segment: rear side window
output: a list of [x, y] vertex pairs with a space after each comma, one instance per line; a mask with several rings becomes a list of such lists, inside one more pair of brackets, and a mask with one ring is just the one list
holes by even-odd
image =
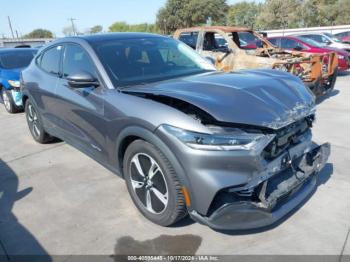
[[65, 52], [63, 62], [63, 77], [67, 77], [75, 73], [78, 73], [84, 71], [89, 73], [96, 77], [97, 76], [96, 71], [94, 65], [87, 52], [80, 46], [76, 44], [67, 44], [65, 48]]
[[280, 42], [280, 38], [272, 38], [267, 40], [269, 40], [269, 42], [270, 42], [274, 45], [280, 47], [281, 47]]
[[62, 46], [56, 46], [54, 47], [49, 49], [45, 51], [44, 52], [39, 58], [37, 62], [42, 69], [47, 72], [53, 74], [58, 75], [59, 73], [60, 63], [60, 59], [62, 51]]
[[189, 46], [194, 49], [196, 49], [197, 42], [198, 36], [198, 32], [183, 32], [185, 33], [181, 33], [179, 37], [179, 40], [183, 42]]
[[281, 47], [284, 48], [289, 49], [293, 49], [297, 47], [298, 45], [299, 44], [295, 41], [291, 39], [285, 38], [284, 37], [281, 41]]

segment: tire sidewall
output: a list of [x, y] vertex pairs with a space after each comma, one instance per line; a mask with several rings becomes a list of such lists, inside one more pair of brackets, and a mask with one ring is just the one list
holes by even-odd
[[[25, 103], [25, 113], [26, 119], [28, 126], [30, 132], [33, 138], [36, 142], [43, 143], [45, 142], [45, 131], [43, 127], [42, 120], [42, 119], [38, 110], [34, 103], [29, 99], [27, 99]], [[28, 108], [31, 104], [36, 112], [36, 114], [38, 119], [37, 124], [37, 126], [40, 132], [40, 134], [41, 135], [37, 136], [34, 134], [33, 133], [30, 122], [28, 118]]]
[[[174, 214], [178, 201], [174, 182], [171, 173], [175, 171], [173, 171], [169, 161], [166, 158], [156, 147], [149, 143], [145, 141], [141, 140], [137, 140], [130, 145], [127, 149], [125, 155], [123, 163], [123, 172], [127, 187], [129, 193], [134, 203], [143, 215], [150, 220], [155, 223], [164, 226], [170, 225], [175, 218], [177, 214]], [[166, 208], [162, 213], [158, 214], [153, 214], [147, 210], [139, 199], [131, 185], [130, 172], [130, 163], [132, 158], [139, 153], [143, 153], [147, 154], [153, 158], [157, 163], [161, 169], [163, 173], [165, 181], [167, 185], [168, 193], [168, 204]]]
[[[11, 91], [5, 90], [7, 89], [2, 89], [1, 93], [1, 97], [3, 101], [5, 109], [8, 113], [14, 113], [16, 112], [16, 108], [14, 104], [14, 102], [12, 98], [12, 96], [10, 92]], [[8, 99], [10, 104], [10, 108], [8, 109], [5, 105], [4, 99], [4, 95], [6, 95]]]

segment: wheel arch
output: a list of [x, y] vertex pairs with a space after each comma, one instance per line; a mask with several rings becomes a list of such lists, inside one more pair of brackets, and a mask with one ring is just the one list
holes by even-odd
[[30, 98], [29, 97], [27, 94], [23, 94], [22, 97], [22, 103], [24, 108], [25, 106], [26, 101]]
[[158, 148], [170, 162], [174, 169], [182, 185], [188, 188], [190, 186], [185, 172], [179, 161], [166, 144], [153, 132], [143, 127], [137, 126], [132, 126], [124, 129], [120, 134], [117, 139], [116, 144], [116, 153], [118, 165], [122, 171], [123, 167], [123, 161], [126, 149], [130, 144], [136, 140], [143, 140], [152, 144]]

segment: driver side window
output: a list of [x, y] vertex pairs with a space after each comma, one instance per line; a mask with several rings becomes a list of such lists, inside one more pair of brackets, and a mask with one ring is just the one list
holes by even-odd
[[93, 63], [88, 54], [83, 48], [76, 44], [67, 44], [65, 48], [63, 64], [63, 77], [66, 78], [71, 75], [83, 71], [87, 72], [91, 74], [95, 77], [97, 78], [97, 75], [95, 67]]

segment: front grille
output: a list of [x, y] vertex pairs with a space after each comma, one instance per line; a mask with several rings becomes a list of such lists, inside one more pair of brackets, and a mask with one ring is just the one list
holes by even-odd
[[263, 157], [267, 160], [271, 160], [277, 157], [287, 150], [291, 147], [297, 145], [300, 141], [301, 136], [305, 133], [312, 127], [312, 123], [314, 120], [314, 116], [312, 115], [293, 123], [275, 132], [276, 136], [263, 151]]

